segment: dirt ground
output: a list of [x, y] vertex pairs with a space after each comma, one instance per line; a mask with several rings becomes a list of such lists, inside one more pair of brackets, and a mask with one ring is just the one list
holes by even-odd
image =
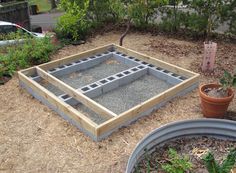
[[[52, 172], [99, 173], [120, 173], [124, 172], [130, 154], [138, 142], [148, 133], [164, 124], [177, 120], [202, 118], [197, 89], [187, 95], [173, 100], [160, 109], [150, 115], [140, 119], [135, 123], [116, 132], [106, 139], [98, 143], [94, 142], [75, 127], [69, 124], [54, 112], [44, 105], [35, 99], [19, 86], [16, 74], [11, 80], [4, 85], [0, 86], [0, 172], [22, 172], [27, 173], [44, 172]], [[124, 40], [124, 46], [176, 65], [198, 72], [203, 54], [203, 43], [199, 42], [179, 40], [162, 36], [153, 36], [150, 34], [130, 33]], [[60, 58], [110, 43], [114, 43], [118, 44], [120, 32], [111, 32], [90, 39], [86, 44], [78, 46], [69, 46], [60, 50], [52, 59], [56, 59]], [[236, 66], [236, 45], [227, 43], [218, 43], [216, 76], [222, 73], [222, 67], [226, 68], [232, 71]], [[236, 119], [236, 98], [229, 108], [229, 115], [231, 119]], [[201, 75], [200, 83], [204, 83], [216, 80], [213, 74], [206, 76]]]

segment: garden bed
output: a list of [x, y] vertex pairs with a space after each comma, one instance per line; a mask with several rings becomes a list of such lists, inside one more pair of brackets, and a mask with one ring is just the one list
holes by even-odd
[[[232, 139], [225, 140], [212, 137], [204, 136], [200, 136], [202, 137], [186, 137], [177, 139], [166, 143], [162, 146], [157, 146], [155, 147], [155, 151], [151, 154], [146, 156], [149, 160], [151, 172], [152, 171], [160, 173], [165, 173], [161, 167], [163, 165], [167, 163], [169, 163], [169, 156], [168, 152], [170, 148], [174, 149], [181, 157], [186, 157], [188, 158], [190, 163], [192, 163], [192, 167], [191, 170], [195, 173], [208, 173], [204, 164], [203, 160], [202, 160], [204, 156], [206, 156], [208, 152], [212, 152], [215, 158], [218, 163], [222, 163], [223, 161], [227, 156], [231, 149], [236, 148], [236, 141]], [[138, 163], [137, 167], [135, 172], [144, 173], [148, 170], [147, 165], [148, 163], [146, 158], [142, 158], [144, 159]]]
[[183, 95], [197, 87], [198, 83], [199, 75], [195, 73], [170, 64], [119, 46], [111, 44], [75, 55], [47, 63], [18, 72], [20, 84], [36, 98], [54, 110], [63, 117], [76, 126], [96, 141], [103, 139], [122, 126], [127, 125], [138, 118], [147, 114], [157, 109], [175, 97]]

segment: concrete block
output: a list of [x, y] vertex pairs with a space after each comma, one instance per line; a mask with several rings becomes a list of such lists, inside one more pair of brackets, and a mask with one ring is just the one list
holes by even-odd
[[124, 57], [119, 54], [113, 53], [113, 57], [118, 61], [121, 63], [125, 64], [125, 57]]
[[109, 80], [103, 79], [97, 82], [101, 85], [105, 85], [105, 84], [109, 82], [107, 81]]
[[148, 66], [146, 65], [149, 65], [147, 62], [141, 61], [140, 64]]
[[118, 73], [115, 75], [118, 79], [119, 87], [124, 85], [130, 82], [128, 80], [128, 75], [126, 75], [121, 72], [119, 73]]
[[180, 76], [176, 74], [170, 72], [170, 71], [162, 69], [158, 67], [156, 68], [148, 68], [148, 72], [149, 74], [154, 76], [160, 79], [165, 81], [170, 84], [175, 85], [180, 83], [181, 82], [183, 81], [180, 79], [179, 78]]
[[97, 83], [93, 83], [89, 85], [90, 90], [89, 90], [86, 92], [84, 92], [85, 95], [91, 98], [97, 97], [98, 96], [102, 94], [102, 86]]
[[183, 81], [187, 79], [187, 78], [183, 76], [179, 76], [178, 78]]
[[61, 100], [68, 104], [72, 106], [79, 104], [80, 102], [66, 94], [65, 94], [58, 96]]
[[162, 80], [167, 81], [169, 76], [168, 73], [163, 72], [163, 70], [159, 70], [156, 68], [148, 68], [148, 74], [152, 75]]
[[151, 68], [155, 68], [155, 65], [151, 64], [147, 64], [148, 67]]
[[107, 77], [106, 79], [108, 82], [104, 85], [102, 87], [102, 92], [105, 93], [110, 91], [118, 87], [119, 87], [119, 79], [118, 78], [114, 76], [109, 76], [111, 77]]
[[108, 60], [108, 59], [113, 57], [113, 53], [105, 53], [107, 54], [104, 53], [102, 54], [101, 55], [101, 59], [102, 61], [101, 62]]
[[135, 67], [139, 70], [135, 72], [135, 78], [137, 79], [147, 74], [148, 74], [148, 68], [142, 65]]
[[124, 62], [126, 65], [131, 67], [139, 65], [139, 62], [135, 60], [138, 60], [133, 57], [129, 56], [125, 58], [125, 62]]
[[176, 85], [182, 82], [183, 81], [175, 77], [170, 76], [167, 80], [167, 82], [173, 85]]

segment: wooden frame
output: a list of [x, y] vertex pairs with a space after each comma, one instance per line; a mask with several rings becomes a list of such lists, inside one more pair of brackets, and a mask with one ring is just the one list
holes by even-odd
[[[77, 126], [85, 132], [90, 136], [96, 141], [100, 140], [110, 134], [110, 133], [123, 125], [136, 119], [144, 112], [151, 109], [157, 105], [164, 102], [168, 101], [179, 93], [191, 87], [198, 86], [199, 74], [190, 71], [165, 62], [137, 52], [112, 44], [84, 52], [71, 56], [61, 59], [53, 61], [34, 67], [24, 70], [18, 72], [19, 79], [22, 86], [26, 88], [32, 94], [37, 98], [49, 106], [54, 110]], [[76, 61], [76, 60], [90, 56], [107, 51], [112, 51], [110, 50], [115, 50], [126, 54], [134, 57], [138, 59], [170, 71], [174, 73], [178, 74], [187, 78], [186, 80], [155, 96], [118, 115], [101, 105], [96, 102], [79, 91], [73, 88], [68, 85], [47, 72], [47, 70]], [[58, 88], [70, 96], [74, 98], [83, 104], [87, 107], [105, 118], [109, 119], [103, 123], [99, 125], [94, 122], [68, 104], [64, 102], [52, 93], [35, 81], [29, 76], [35, 75], [34, 74], [38, 75], [45, 80]]]

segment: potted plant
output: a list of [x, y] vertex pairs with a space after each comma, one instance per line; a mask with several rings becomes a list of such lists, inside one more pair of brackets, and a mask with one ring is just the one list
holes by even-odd
[[212, 83], [199, 86], [199, 94], [201, 99], [201, 103], [202, 111], [205, 117], [210, 118], [223, 118], [228, 108], [228, 107], [234, 96], [234, 92], [232, 88], [236, 86], [236, 73], [233, 75], [226, 71], [225, 70], [223, 77], [219, 80], [220, 84], [216, 84]]

